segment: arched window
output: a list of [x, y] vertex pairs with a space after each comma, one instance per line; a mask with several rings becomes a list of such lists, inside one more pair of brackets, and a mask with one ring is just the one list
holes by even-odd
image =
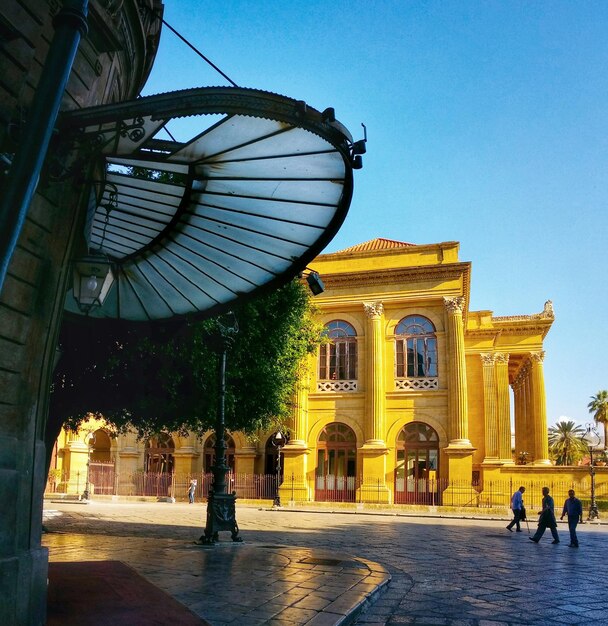
[[427, 318], [417, 315], [412, 315], [401, 320], [397, 326], [395, 332], [396, 378], [437, 378], [437, 343], [434, 326]]
[[356, 332], [352, 325], [342, 320], [334, 320], [325, 325], [324, 335], [331, 341], [320, 346], [319, 369], [319, 380], [357, 380], [357, 345]]
[[427, 504], [435, 505], [440, 504], [438, 500], [438, 490], [437, 475], [439, 455], [439, 439], [435, 430], [426, 423], [414, 422], [405, 426], [398, 435], [396, 444], [397, 460], [397, 466], [395, 472], [395, 504], [404, 503]]
[[320, 501], [342, 501], [347, 502], [355, 500], [356, 490], [356, 436], [353, 430], [345, 424], [339, 423], [332, 423], [325, 427], [319, 436], [317, 446], [317, 460], [315, 500]]
[[[215, 461], [215, 445], [216, 441], [215, 434], [211, 434], [205, 442], [204, 447], [204, 473], [210, 473]], [[235, 444], [234, 440], [230, 435], [226, 435], [225, 439], [226, 451], [225, 450], [226, 458], [226, 463], [230, 470], [230, 471], [234, 472], [235, 466]]]
[[153, 437], [146, 442], [145, 451], [145, 466], [146, 472], [154, 473], [171, 474], [173, 471], [175, 445], [171, 436], [167, 433], [160, 433], [157, 437]]

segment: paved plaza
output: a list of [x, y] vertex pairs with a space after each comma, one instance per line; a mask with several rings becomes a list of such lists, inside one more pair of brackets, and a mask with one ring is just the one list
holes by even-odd
[[608, 624], [608, 582], [606, 572], [608, 526], [595, 523], [579, 526], [580, 549], [569, 548], [567, 525], [559, 524], [560, 545], [552, 545], [549, 531], [538, 545], [531, 542], [525, 524], [521, 533], [506, 531], [506, 519], [455, 519], [380, 513], [275, 510], [238, 504], [237, 517], [244, 543], [232, 544], [229, 533], [221, 533], [221, 543], [207, 548], [194, 543], [203, 532], [205, 504], [96, 502], [89, 504], [46, 502], [45, 523], [50, 532], [43, 537], [52, 561], [121, 560], [212, 625], [231, 624], [246, 626], [261, 624], [413, 624], [467, 626]]

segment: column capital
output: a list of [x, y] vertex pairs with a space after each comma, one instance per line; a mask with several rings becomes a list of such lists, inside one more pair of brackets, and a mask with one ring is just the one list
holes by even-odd
[[372, 319], [381, 317], [383, 315], [384, 311], [383, 303], [379, 301], [374, 302], [367, 302], [363, 303], [363, 307], [365, 312], [368, 317]]
[[480, 356], [482, 363], [483, 366], [493, 366], [495, 362], [495, 355], [492, 353], [480, 353]]
[[542, 351], [531, 352], [530, 354], [530, 358], [533, 364], [539, 364], [543, 362], [544, 360], [545, 355], [545, 351], [540, 350]]
[[453, 314], [462, 314], [464, 307], [464, 298], [460, 296], [455, 297], [443, 297], [444, 305], [448, 313]]
[[510, 355], [509, 353], [497, 352], [495, 355], [496, 361], [501, 364], [508, 364]]

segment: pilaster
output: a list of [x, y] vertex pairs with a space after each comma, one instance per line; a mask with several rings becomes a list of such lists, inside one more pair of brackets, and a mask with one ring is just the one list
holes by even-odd
[[534, 465], [551, 465], [548, 450], [548, 438], [544, 376], [543, 365], [544, 355], [544, 351], [530, 353], [531, 363], [531, 379], [534, 427]]
[[288, 503], [292, 506], [298, 502], [306, 502], [312, 499], [314, 488], [314, 482], [313, 484], [312, 491], [307, 478], [308, 464], [308, 458], [310, 451], [306, 444], [291, 440], [282, 450], [283, 474], [283, 482], [280, 487], [279, 491], [280, 499], [283, 504]]
[[482, 362], [482, 368], [484, 395], [485, 454], [483, 465], [489, 464], [492, 465], [498, 463], [498, 428], [497, 403], [495, 361], [495, 355], [490, 353], [482, 353], [480, 355]]
[[306, 447], [308, 428], [308, 412], [309, 400], [310, 378], [310, 367], [309, 360], [305, 359], [302, 365], [303, 372], [297, 384], [294, 400], [292, 426], [292, 430], [290, 442], [294, 447]]
[[367, 351], [366, 368], [367, 378], [366, 385], [367, 389], [366, 398], [366, 419], [365, 430], [367, 434], [366, 445], [377, 446], [384, 448], [385, 416], [384, 360], [384, 334], [383, 329], [384, 311], [382, 302], [375, 302], [371, 303], [364, 303], [364, 309], [367, 316]]
[[497, 409], [498, 431], [498, 453], [501, 464], [513, 464], [513, 460], [511, 438], [511, 429], [509, 383], [508, 368], [509, 354], [505, 353], [496, 353]]
[[448, 374], [449, 438], [450, 436], [449, 448], [463, 448], [473, 450], [471, 443], [468, 437], [468, 421], [466, 371], [463, 315], [464, 297], [444, 297], [444, 302], [447, 318], [448, 360], [447, 358]]

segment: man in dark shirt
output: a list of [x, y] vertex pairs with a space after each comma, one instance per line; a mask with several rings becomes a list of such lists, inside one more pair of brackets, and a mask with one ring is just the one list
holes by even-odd
[[539, 517], [538, 528], [534, 536], [528, 538], [537, 544], [548, 527], [550, 529], [553, 539], [552, 543], [557, 545], [560, 541], [557, 531], [557, 527], [554, 509], [554, 499], [549, 494], [551, 490], [547, 487], [543, 487], [542, 490], [543, 497], [542, 502], [542, 511], [539, 512]]
[[576, 528], [579, 522], [583, 523], [583, 510], [581, 501], [575, 497], [575, 493], [572, 489], [568, 491], [568, 497], [565, 501], [560, 519], [563, 520], [564, 516], [568, 515], [568, 524], [570, 535], [570, 542], [569, 547], [579, 548], [578, 540], [576, 532]]

